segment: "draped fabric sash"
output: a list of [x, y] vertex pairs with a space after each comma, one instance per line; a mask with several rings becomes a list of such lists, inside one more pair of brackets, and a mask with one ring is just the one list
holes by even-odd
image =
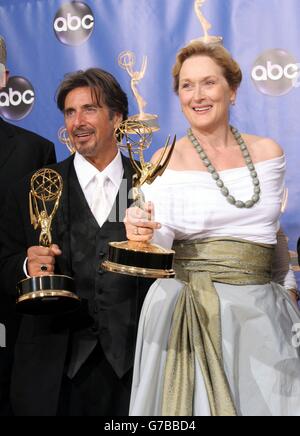
[[220, 310], [219, 298], [213, 283], [216, 282], [234, 285], [262, 285], [271, 281], [271, 269], [274, 246], [254, 243], [248, 241], [231, 238], [211, 238], [206, 240], [177, 243], [174, 247], [176, 254], [175, 266], [177, 278], [185, 283], [178, 300], [174, 312], [168, 348], [165, 371], [162, 412], [162, 416], [191, 416], [193, 412], [193, 403], [195, 379], [195, 358], [199, 364], [204, 380], [212, 416], [235, 416], [236, 412], [224, 370], [222, 359], [222, 344]]

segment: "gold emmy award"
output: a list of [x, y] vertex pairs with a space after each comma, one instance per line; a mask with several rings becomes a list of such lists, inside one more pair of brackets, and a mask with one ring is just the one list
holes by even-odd
[[67, 146], [68, 149], [71, 154], [74, 154], [76, 151], [75, 147], [72, 144], [70, 139], [66, 128], [65, 127], [61, 127], [58, 132], [58, 138], [61, 143]]
[[[18, 283], [17, 288], [20, 295], [17, 301], [18, 310], [23, 313], [40, 315], [44, 314], [61, 313], [76, 309], [80, 301], [79, 297], [74, 293], [75, 284], [73, 279], [66, 276], [53, 274], [53, 275], [33, 277], [24, 280]], [[30, 220], [35, 230], [41, 229], [39, 240], [40, 246], [49, 248], [52, 243], [51, 227], [54, 216], [57, 211], [62, 193], [63, 187], [63, 182], [61, 176], [54, 170], [45, 168], [35, 173], [31, 179], [31, 190], [29, 196]], [[41, 265], [41, 270], [46, 271], [47, 266]]]
[[202, 8], [203, 4], [208, 0], [195, 0], [194, 5], [195, 12], [199, 20], [203, 30], [204, 34], [204, 36], [192, 41], [192, 42], [197, 41], [201, 41], [205, 43], [213, 43], [218, 44], [222, 43], [223, 38], [220, 36], [215, 36], [209, 35], [208, 31], [210, 30], [212, 26], [205, 17], [202, 11]]
[[[151, 184], [158, 176], [162, 175], [168, 165], [175, 146], [176, 136], [169, 148], [170, 136], [166, 142], [164, 148], [159, 158], [156, 163], [145, 162], [144, 155], [144, 151], [150, 147], [152, 140], [152, 129], [146, 123], [136, 120], [128, 119], [121, 124], [116, 133], [119, 138], [119, 148], [128, 150], [130, 160], [135, 172], [133, 179], [133, 195], [134, 205], [143, 208], [145, 200], [141, 187], [144, 183]], [[173, 266], [175, 252], [172, 250], [167, 250], [157, 245], [141, 242], [126, 241], [122, 242], [113, 242], [109, 244], [109, 249], [108, 260], [101, 265], [106, 270], [112, 272], [135, 276], [153, 278], [171, 278], [175, 277]], [[134, 159], [139, 157], [139, 163]]]
[[144, 109], [147, 103], [140, 94], [137, 87], [139, 82], [143, 79], [146, 72], [148, 61], [147, 56], [143, 56], [142, 66], [140, 71], [135, 71], [134, 67], [136, 63], [135, 54], [131, 51], [124, 51], [119, 55], [118, 62], [121, 67], [126, 70], [131, 78], [131, 88], [137, 102], [139, 110], [139, 114], [134, 115], [128, 118], [130, 120], [136, 120], [141, 121], [146, 124], [151, 128], [152, 132], [159, 131], [158, 116], [154, 114], [149, 114], [144, 112]]

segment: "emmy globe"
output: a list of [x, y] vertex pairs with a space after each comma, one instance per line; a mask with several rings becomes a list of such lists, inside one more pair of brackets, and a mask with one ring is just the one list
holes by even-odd
[[[74, 310], [78, 307], [80, 300], [78, 296], [74, 293], [75, 285], [73, 279], [67, 276], [52, 274], [54, 275], [41, 276], [28, 278], [18, 283], [17, 287], [19, 294], [17, 301], [17, 308], [19, 312], [34, 315], [58, 314]], [[53, 170], [45, 168], [35, 173], [31, 179], [31, 188], [29, 196], [30, 219], [35, 230], [41, 229], [39, 240], [40, 247], [50, 247], [52, 243], [51, 227], [54, 216], [58, 208], [63, 188], [63, 182], [60, 174]]]

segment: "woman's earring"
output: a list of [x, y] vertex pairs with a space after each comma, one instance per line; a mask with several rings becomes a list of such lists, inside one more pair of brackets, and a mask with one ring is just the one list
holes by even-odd
[[232, 106], [235, 106], [236, 104], [235, 100], [232, 100], [231, 103]]

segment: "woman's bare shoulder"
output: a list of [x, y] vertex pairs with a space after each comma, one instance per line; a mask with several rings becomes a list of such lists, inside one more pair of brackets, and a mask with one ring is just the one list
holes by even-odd
[[[176, 142], [172, 155], [169, 166], [171, 166], [177, 162], [180, 158], [181, 154], [182, 145], [184, 145], [186, 141], [186, 138], [181, 138]], [[153, 163], [156, 163], [160, 158], [163, 152], [164, 148], [160, 148], [154, 153], [151, 159], [152, 164]], [[166, 154], [167, 156], [167, 152], [169, 152], [171, 148], [171, 146], [169, 146], [168, 145]]]
[[253, 160], [256, 162], [273, 159], [279, 157], [280, 157], [284, 154], [283, 150], [279, 144], [271, 138], [256, 136], [255, 135], [243, 134], [243, 137], [248, 147], [251, 154]]

